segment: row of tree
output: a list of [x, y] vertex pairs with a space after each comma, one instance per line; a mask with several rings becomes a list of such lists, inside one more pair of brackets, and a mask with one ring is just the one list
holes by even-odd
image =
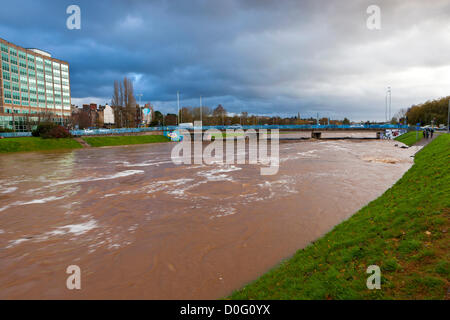
[[[164, 115], [159, 111], [154, 111], [151, 126], [164, 125], [176, 125], [179, 123], [192, 123], [201, 119], [204, 125], [231, 125], [235, 124], [248, 125], [281, 124], [279, 125], [300, 124], [316, 124], [317, 120], [312, 118], [308, 119], [301, 119], [297, 117], [286, 117], [288, 118], [260, 116], [254, 115], [249, 116], [247, 112], [243, 112], [239, 115], [230, 116], [223, 106], [220, 103], [215, 109], [206, 106], [200, 107], [183, 107], [179, 110], [179, 114], [170, 114]], [[114, 81], [114, 89], [111, 104], [115, 111], [116, 127], [135, 127], [140, 117], [140, 107], [136, 104], [136, 100], [134, 96], [134, 90], [132, 81], [125, 77], [122, 82]], [[332, 120], [329, 124], [350, 124], [349, 120], [346, 117], [343, 121]], [[327, 124], [329, 119], [323, 118], [319, 120], [319, 124]]]
[[[313, 118], [301, 119], [296, 116], [292, 117], [284, 117], [284, 118], [276, 116], [271, 117], [267, 116], [249, 115], [246, 111], [240, 114], [229, 115], [225, 108], [219, 104], [215, 109], [205, 106], [201, 107], [182, 107], [178, 113], [179, 123], [191, 123], [202, 120], [202, 125], [231, 125], [235, 124], [248, 125], [270, 125], [274, 124], [279, 125], [310, 124], [317, 124], [317, 119]], [[160, 125], [177, 125], [177, 115], [170, 113], [164, 116], [161, 112], [155, 110], [154, 119], [151, 125], [155, 126]], [[319, 118], [319, 124], [350, 124], [350, 120], [346, 118], [343, 120], [328, 120], [328, 118]]]
[[438, 125], [443, 124], [448, 125], [448, 112], [449, 106], [450, 96], [449, 96], [429, 101], [427, 101], [424, 103], [412, 106], [406, 110], [401, 110], [398, 116], [401, 123], [405, 116], [409, 125], [414, 125], [420, 122], [422, 126], [423, 125], [430, 125], [433, 120], [434, 125]]

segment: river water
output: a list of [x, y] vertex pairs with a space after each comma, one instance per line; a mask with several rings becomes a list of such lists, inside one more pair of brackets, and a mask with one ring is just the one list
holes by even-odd
[[[99, 298], [128, 299], [209, 299], [222, 297], [252, 280], [322, 235], [366, 204], [380, 195], [404, 174], [413, 163], [414, 148], [401, 149], [392, 141], [311, 141], [280, 144], [280, 169], [275, 176], [260, 176], [260, 165], [174, 165], [169, 156], [174, 145], [169, 143], [118, 147], [82, 149], [73, 151], [9, 154], [0, 156], [0, 299], [28, 298], [87, 299]], [[66, 267], [77, 264], [81, 270], [81, 290], [67, 290], [66, 285]]]

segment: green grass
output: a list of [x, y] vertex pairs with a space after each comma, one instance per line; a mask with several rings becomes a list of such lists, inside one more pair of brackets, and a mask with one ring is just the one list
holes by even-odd
[[211, 137], [217, 138], [221, 136], [224, 138], [229, 137], [237, 137], [246, 135], [243, 133], [235, 132], [231, 133], [221, 132], [222, 133], [212, 134], [211, 133]]
[[83, 138], [87, 143], [93, 147], [112, 146], [139, 144], [153, 143], [162, 142], [167, 142], [171, 140], [163, 135], [141, 135], [139, 136], [119, 136], [97, 137], [85, 137]]
[[[423, 138], [423, 134], [420, 130], [419, 132], [414, 131], [410, 131], [396, 138], [395, 139], [395, 140], [403, 143], [409, 146], [411, 146], [422, 139]], [[415, 138], [418, 137], [417, 139]]]
[[[414, 166], [390, 189], [320, 239], [299, 251], [295, 255], [247, 286], [233, 293], [229, 299], [445, 299], [449, 285], [450, 240], [449, 233], [450, 195], [450, 134], [442, 134], [416, 154]], [[378, 265], [381, 269], [381, 290], [369, 290], [366, 286], [367, 277], [366, 270], [369, 265]]]
[[83, 147], [75, 140], [69, 138], [65, 139], [44, 139], [37, 137], [20, 137], [18, 138], [10, 138], [0, 139], [0, 153], [20, 152], [31, 151], [43, 151], [47, 150], [70, 149], [74, 149]]
[[[211, 137], [215, 137], [214, 138], [222, 136], [222, 138], [231, 137], [238, 137], [246, 135], [243, 133], [235, 132], [231, 133], [221, 132], [222, 133], [212, 134], [211, 133]], [[279, 134], [294, 134], [299, 132], [291, 132], [279, 131]], [[270, 132], [269, 133], [270, 135]]]

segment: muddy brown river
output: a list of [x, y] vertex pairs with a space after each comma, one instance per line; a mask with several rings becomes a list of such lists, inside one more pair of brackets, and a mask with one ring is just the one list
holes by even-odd
[[[280, 171], [274, 176], [260, 176], [260, 165], [174, 165], [170, 158], [172, 143], [118, 147], [82, 149], [73, 151], [9, 154], [0, 156], [0, 299], [85, 299], [105, 298], [120, 299], [213, 299], [223, 297], [252, 280], [322, 235], [388, 189], [413, 163], [414, 148], [404, 149], [395, 146], [393, 141], [363, 141], [338, 140], [280, 143]], [[66, 285], [66, 267], [77, 264], [81, 270], [81, 290], [67, 290]]]

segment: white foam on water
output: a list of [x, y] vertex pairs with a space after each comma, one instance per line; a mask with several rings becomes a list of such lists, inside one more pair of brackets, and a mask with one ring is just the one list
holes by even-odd
[[15, 246], [23, 242], [29, 241], [31, 239], [21, 238], [19, 239], [10, 241], [10, 244], [5, 248], [10, 248]]
[[167, 192], [168, 194], [177, 195], [175, 196], [180, 196], [184, 195], [185, 191], [185, 189], [178, 189], [176, 190], [172, 190]]
[[183, 179], [168, 180], [162, 181], [158, 181], [148, 185], [145, 188], [148, 194], [156, 192], [162, 191], [179, 199], [188, 199], [184, 192], [186, 191], [206, 182], [207, 181], [201, 181], [193, 183], [194, 179], [188, 178], [181, 178]]
[[255, 193], [245, 194], [240, 196], [243, 200], [244, 203], [249, 203], [268, 200], [272, 199], [276, 197], [281, 198], [289, 195], [299, 193], [295, 188], [295, 177], [285, 177], [279, 180], [271, 181], [265, 181], [262, 183], [256, 184], [259, 188], [268, 192], [268, 194]]
[[140, 224], [134, 224], [128, 228], [128, 230], [130, 233], [134, 233], [137, 229], [139, 225]]
[[3, 194], [11, 193], [17, 190], [19, 188], [15, 187], [0, 187], [0, 193]]
[[205, 178], [209, 181], [233, 181], [233, 178], [228, 175], [224, 174], [225, 173], [242, 170], [242, 169], [243, 168], [232, 165], [224, 168], [219, 168], [206, 171], [201, 171], [196, 174]]
[[48, 202], [62, 199], [66, 197], [66, 196], [57, 197], [55, 196], [50, 196], [50, 197], [39, 199], [32, 200], [27, 202], [22, 202], [21, 205], [38, 204], [43, 204]]
[[114, 174], [101, 177], [89, 177], [85, 178], [77, 179], [66, 180], [54, 183], [52, 186], [56, 186], [60, 185], [77, 183], [90, 182], [95, 181], [110, 180], [129, 176], [137, 174], [142, 174], [145, 172], [142, 170], [124, 170], [126, 171], [119, 172]]
[[304, 152], [300, 152], [296, 154], [302, 156], [300, 157], [309, 158], [318, 158], [318, 155], [316, 153], [319, 151], [317, 150], [311, 150]]
[[106, 198], [111, 197], [116, 195], [118, 194], [106, 194], [101, 198]]
[[215, 213], [216, 212], [218, 212], [220, 213], [213, 216], [210, 217], [210, 219], [212, 219], [219, 218], [231, 215], [233, 215], [238, 211], [233, 207], [217, 207], [213, 209]]
[[84, 223], [68, 225], [60, 227], [59, 227], [55, 230], [50, 232], [50, 234], [55, 235], [60, 235], [68, 233], [71, 233], [75, 235], [80, 235], [85, 233], [93, 229], [98, 227], [97, 222], [93, 219], [89, 221]]
[[158, 166], [163, 164], [172, 163], [172, 161], [162, 161], [148, 160], [150, 161], [145, 161], [141, 163], [131, 163], [125, 162], [123, 165], [123, 166], [128, 167], [141, 167], [154, 166]]
[[53, 201], [59, 200], [67, 197], [67, 195], [59, 197], [53, 196], [52, 196], [45, 198], [40, 199], [36, 199], [29, 201], [18, 201], [0, 208], [0, 212], [15, 206], [20, 206], [34, 204], [42, 204]]
[[[196, 183], [188, 185], [183, 188], [179, 188], [175, 190], [168, 191], [167, 193], [175, 196], [176, 198], [181, 199], [187, 199], [187, 196], [185, 195], [185, 191], [189, 190], [195, 187], [204, 183], [206, 183], [206, 181], [201, 181]], [[194, 197], [196, 198], [192, 200], [197, 200], [201, 198], [202, 197]]]
[[188, 178], [180, 178], [182, 179], [177, 179], [161, 181], [157, 181], [146, 186], [146, 193], [153, 193], [159, 191], [163, 191], [169, 189], [173, 187], [178, 187], [186, 184], [190, 182], [194, 181], [194, 179]]
[[160, 181], [160, 183], [167, 184], [171, 184], [175, 186], [178, 186], [183, 185], [189, 182], [194, 181], [194, 179], [188, 178], [179, 178], [181, 179], [168, 180], [164, 181]]
[[325, 142], [325, 146], [329, 149], [333, 150], [334, 151], [344, 151], [349, 152], [352, 151], [348, 148], [342, 146], [342, 145], [334, 143], [329, 142]]

